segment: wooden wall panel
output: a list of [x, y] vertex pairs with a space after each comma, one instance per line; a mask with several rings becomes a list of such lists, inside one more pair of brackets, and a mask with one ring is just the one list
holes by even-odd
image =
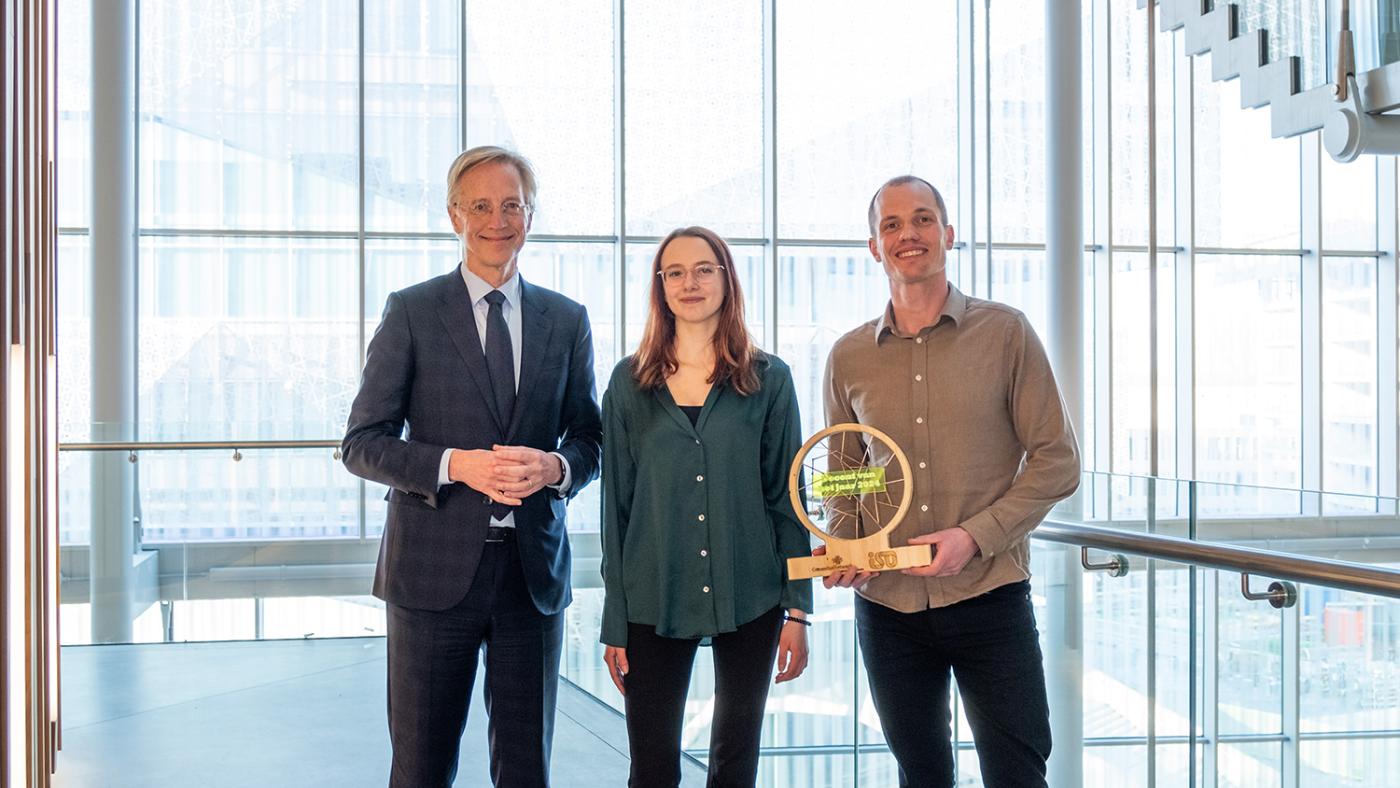
[[58, 747], [57, 680], [55, 532], [52, 419], [55, 353], [54, 305], [56, 249], [55, 204], [55, 4], [50, 0], [5, 0], [0, 20], [0, 87], [3, 91], [3, 154], [0, 158], [0, 214], [3, 218], [0, 276], [3, 347], [0, 382], [5, 407], [0, 408], [0, 753], [0, 788], [49, 786]]

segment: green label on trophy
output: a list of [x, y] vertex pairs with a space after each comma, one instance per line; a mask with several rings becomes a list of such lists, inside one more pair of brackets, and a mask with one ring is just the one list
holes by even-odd
[[885, 466], [875, 466], [815, 473], [811, 487], [812, 493], [821, 498], [879, 493], [886, 491]]

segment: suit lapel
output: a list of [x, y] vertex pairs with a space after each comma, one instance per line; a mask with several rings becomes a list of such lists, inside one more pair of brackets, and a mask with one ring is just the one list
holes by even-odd
[[497, 411], [486, 365], [486, 361], [472, 308], [470, 297], [459, 270], [454, 269], [443, 284], [438, 313], [449, 336], [465, 364], [468, 374], [496, 425], [504, 433], [503, 419]]
[[534, 286], [528, 284], [522, 277], [520, 281], [521, 301], [521, 324], [522, 342], [520, 378], [517, 388], [517, 397], [512, 422], [506, 433], [506, 440], [511, 441], [519, 426], [523, 414], [529, 407], [529, 393], [534, 391], [552, 334], [553, 323], [548, 317], [546, 305]]

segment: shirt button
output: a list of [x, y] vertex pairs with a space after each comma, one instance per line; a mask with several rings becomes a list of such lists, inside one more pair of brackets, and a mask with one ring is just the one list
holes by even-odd
[[703, 482], [705, 476], [701, 475], [697, 475], [696, 477], [696, 481], [699, 482]]
[[695, 442], [696, 445], [701, 445], [701, 441], [698, 439], [696, 439]]
[[703, 593], [709, 593], [710, 591], [710, 587], [705, 585], [702, 589]]
[[926, 462], [920, 460], [919, 464], [919, 468], [921, 469], [925, 469], [926, 467]]
[[921, 344], [922, 344], [924, 340], [922, 337], [918, 337], [917, 339], [916, 337], [916, 343]]
[[700, 555], [702, 558], [708, 556], [708, 552], [706, 549], [702, 549], [701, 551], [700, 549]]
[[918, 381], [922, 381], [922, 375], [920, 374], [916, 374], [915, 376], [915, 380]]
[[705, 521], [706, 517], [704, 514], [700, 514], [699, 516], [698, 514], [698, 520], [702, 522]]
[[921, 511], [927, 512], [929, 508], [929, 506], [925, 504], [926, 505], [921, 505]]
[[916, 417], [916, 423], [921, 424], [922, 424], [924, 420], [923, 419], [922, 417]]

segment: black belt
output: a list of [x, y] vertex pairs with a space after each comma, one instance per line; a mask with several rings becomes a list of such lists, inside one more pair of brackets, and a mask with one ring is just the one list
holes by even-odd
[[504, 543], [514, 541], [515, 537], [515, 528], [498, 525], [488, 525], [485, 540], [488, 543]]

